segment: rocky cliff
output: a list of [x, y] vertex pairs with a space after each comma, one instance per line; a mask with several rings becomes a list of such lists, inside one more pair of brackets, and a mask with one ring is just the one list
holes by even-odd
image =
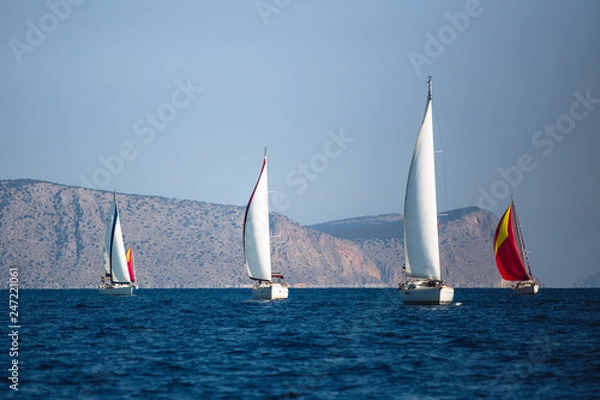
[[[102, 246], [112, 193], [31, 180], [0, 180], [0, 263], [5, 270], [8, 266], [18, 266], [21, 288], [90, 288], [98, 285], [102, 270]], [[243, 287], [251, 284], [245, 269], [242, 247], [243, 207], [157, 197], [116, 193], [125, 244], [134, 248], [139, 285], [144, 288]], [[402, 220], [398, 214], [337, 221], [306, 227], [282, 215], [272, 213], [271, 221], [273, 269], [282, 272], [293, 287], [357, 287], [396, 286], [400, 278], [403, 255], [402, 242]], [[499, 285], [500, 279], [494, 265], [491, 241], [497, 220], [494, 214], [475, 208], [451, 211], [441, 219], [440, 236], [443, 275], [447, 282], [458, 287], [491, 287]], [[8, 286], [5, 278], [1, 287]]]
[[[99, 282], [102, 271], [102, 249], [106, 223], [113, 193], [30, 180], [0, 180], [0, 261], [3, 267], [19, 266], [21, 288], [64, 288], [95, 287]], [[116, 193], [125, 244], [134, 248], [139, 285], [144, 288], [205, 287], [240, 287], [252, 284], [246, 273], [242, 248], [243, 207], [155, 197]], [[373, 261], [366, 258], [355, 243], [304, 227], [281, 215], [271, 214], [272, 245], [274, 269], [280, 271], [293, 286], [319, 287], [328, 286], [342, 286], [347, 287], [383, 284]]]
[[[473, 207], [468, 207], [441, 214], [439, 219], [440, 260], [442, 277], [447, 283], [456, 287], [502, 287], [503, 283], [495, 265], [493, 250], [493, 236], [498, 220], [495, 215], [485, 210]], [[398, 214], [362, 217], [313, 225], [312, 228], [328, 233], [328, 234], [353, 241], [360, 247], [364, 255], [375, 262], [381, 280], [389, 284], [401, 280], [401, 270], [404, 258], [403, 241], [403, 225], [402, 216]]]

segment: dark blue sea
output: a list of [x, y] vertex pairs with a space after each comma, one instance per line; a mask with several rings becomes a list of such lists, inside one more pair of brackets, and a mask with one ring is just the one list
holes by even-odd
[[[541, 289], [539, 295], [519, 298], [506, 289], [457, 289], [453, 306], [405, 306], [397, 289], [291, 289], [288, 301], [265, 302], [251, 300], [251, 289], [204, 289], [140, 290], [131, 298], [103, 298], [94, 290], [20, 290], [18, 302], [18, 356], [10, 357], [10, 348], [14, 343], [6, 310], [2, 359], [4, 375], [0, 398], [47, 399], [448, 399], [598, 398], [600, 389], [600, 289]], [[18, 359], [18, 393], [10, 388], [11, 364]]]

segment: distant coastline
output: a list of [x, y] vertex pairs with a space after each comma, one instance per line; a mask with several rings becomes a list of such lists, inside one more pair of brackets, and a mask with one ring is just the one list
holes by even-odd
[[[0, 253], [5, 264], [20, 266], [22, 288], [95, 288], [100, 280], [102, 264], [102, 245], [111, 192], [30, 179], [0, 180], [0, 233], [4, 239], [0, 243]], [[241, 229], [244, 207], [117, 192], [120, 208], [120, 216], [125, 242], [135, 248], [140, 288], [244, 288], [250, 285], [243, 260]], [[293, 288], [373, 288], [396, 287], [401, 278], [401, 267], [403, 262], [402, 217], [398, 214], [361, 217], [304, 226], [281, 214], [271, 213], [273, 268], [281, 271]], [[448, 211], [440, 220], [440, 244], [443, 275], [448, 283], [458, 288], [483, 287], [499, 287], [503, 284], [495, 267], [491, 242], [497, 218], [493, 213], [474, 207]]]

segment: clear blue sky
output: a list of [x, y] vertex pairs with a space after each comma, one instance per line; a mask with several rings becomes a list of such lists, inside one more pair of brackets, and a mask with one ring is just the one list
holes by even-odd
[[33, 178], [73, 185], [244, 206], [258, 175], [264, 146], [269, 148], [272, 208], [304, 224], [357, 216], [401, 212], [408, 166], [425, 105], [426, 75], [433, 75], [437, 148], [445, 152], [437, 156], [439, 205], [441, 210], [480, 204], [500, 216], [514, 192], [535, 274], [551, 286], [568, 286], [581, 277], [600, 271], [596, 253], [600, 240], [599, 174], [600, 166], [600, 3], [596, 1], [417, 1], [383, 0], [105, 1], [0, 1], [0, 120], [2, 143], [0, 150], [0, 179]]

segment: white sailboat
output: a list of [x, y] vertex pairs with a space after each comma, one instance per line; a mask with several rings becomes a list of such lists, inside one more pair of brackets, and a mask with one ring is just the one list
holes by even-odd
[[259, 176], [246, 208], [243, 227], [243, 233], [244, 253], [248, 275], [257, 282], [253, 285], [253, 298], [267, 300], [288, 298], [288, 285], [283, 279], [283, 275], [271, 272], [270, 244], [268, 189], [267, 152], [265, 148], [264, 161]]
[[[125, 250], [116, 200], [116, 192], [114, 194], [110, 215], [108, 219], [103, 252], [105, 273], [101, 280], [101, 284], [99, 287], [99, 293], [103, 295], [118, 296], [131, 296], [135, 285], [132, 281], [132, 277], [128, 266], [128, 262]], [[131, 271], [133, 272], [133, 265]]]
[[441, 279], [438, 234], [438, 223], [433, 136], [432, 105], [432, 93], [431, 76], [428, 80], [428, 95], [425, 113], [410, 165], [405, 196], [404, 213], [404, 248], [405, 262], [404, 271], [408, 278], [406, 282], [400, 284], [404, 303], [421, 305], [430, 304], [435, 305], [452, 303], [454, 292], [453, 288], [445, 285]]

